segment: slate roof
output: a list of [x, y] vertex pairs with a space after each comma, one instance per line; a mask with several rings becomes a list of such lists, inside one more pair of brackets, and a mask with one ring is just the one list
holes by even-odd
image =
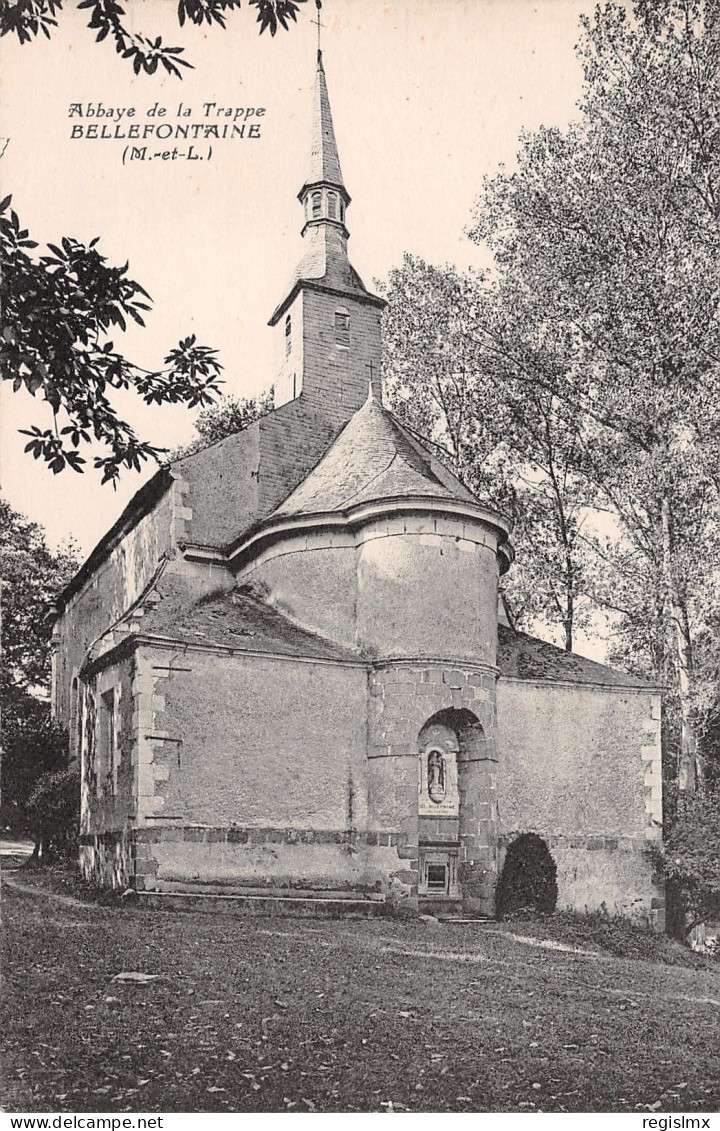
[[[316, 284], [318, 288], [349, 295], [370, 304], [385, 307], [385, 301], [367, 290], [360, 276], [348, 259], [346, 250], [342, 243], [343, 236], [335, 230], [320, 226], [305, 236], [307, 247], [293, 275], [288, 291], [288, 297], [277, 309], [284, 309], [300, 283]], [[270, 323], [277, 321], [278, 314], [276, 309]]]
[[305, 186], [322, 182], [326, 182], [343, 189], [345, 188], [341, 171], [321, 51], [318, 51], [316, 77], [313, 107], [310, 162], [305, 181]]
[[593, 684], [620, 688], [652, 690], [656, 685], [642, 678], [623, 673], [513, 629], [499, 624], [498, 629], [498, 645], [497, 662], [501, 676], [529, 681], [566, 682], [581, 684]]
[[256, 595], [237, 589], [193, 600], [180, 578], [164, 576], [155, 588], [145, 606], [147, 612], [133, 622], [133, 630], [141, 635], [158, 636], [182, 644], [196, 644], [309, 658], [362, 661], [360, 654], [295, 624]]
[[274, 512], [273, 517], [346, 511], [347, 507], [388, 498], [422, 496], [477, 505], [479, 501], [393, 417], [371, 394], [364, 406], [354, 415], [320, 461], [305, 479]]

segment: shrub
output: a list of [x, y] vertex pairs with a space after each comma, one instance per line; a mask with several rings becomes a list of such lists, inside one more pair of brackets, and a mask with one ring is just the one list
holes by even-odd
[[663, 864], [665, 875], [680, 896], [685, 916], [685, 929], [687, 934], [701, 922], [720, 919], [720, 790], [716, 789], [679, 798], [674, 824], [666, 837]]
[[509, 846], [496, 892], [496, 911], [499, 919], [516, 912], [529, 910], [550, 913], [555, 910], [557, 899], [556, 865], [544, 841], [537, 834], [529, 833], [521, 836]]
[[68, 856], [76, 849], [79, 832], [80, 800], [80, 782], [78, 770], [71, 768], [46, 774], [41, 777], [28, 801], [27, 808], [31, 820], [35, 843], [34, 859], [45, 858], [61, 855]]

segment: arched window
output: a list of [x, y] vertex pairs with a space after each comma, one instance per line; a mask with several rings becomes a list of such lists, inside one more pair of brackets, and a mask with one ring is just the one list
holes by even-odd
[[322, 195], [320, 191], [314, 191], [311, 199], [312, 207], [312, 218], [318, 218], [321, 216], [322, 206]]
[[337, 219], [337, 195], [331, 191], [328, 195], [328, 214], [330, 219]]
[[285, 321], [285, 351], [286, 357], [290, 355], [292, 342], [292, 335], [291, 316], [288, 314]]
[[341, 198], [339, 208], [339, 216], [341, 221], [344, 221], [345, 209], [344, 203]]
[[338, 308], [335, 313], [335, 340], [337, 345], [346, 348], [350, 346], [350, 316], [349, 311], [345, 308]]

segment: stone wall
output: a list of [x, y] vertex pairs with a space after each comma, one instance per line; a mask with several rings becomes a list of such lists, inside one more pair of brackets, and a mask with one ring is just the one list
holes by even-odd
[[403, 839], [392, 833], [381, 834], [350, 830], [329, 830], [273, 828], [246, 828], [235, 825], [229, 827], [199, 826], [144, 828], [137, 831], [137, 887], [142, 890], [177, 890], [182, 887], [213, 888], [245, 894], [311, 894], [321, 897], [356, 896], [392, 902], [400, 896], [402, 887], [395, 880], [402, 867], [397, 857]]
[[[54, 666], [54, 709], [56, 717], [66, 726], [75, 721], [77, 704], [73, 702], [73, 683], [92, 643], [112, 626], [142, 593], [153, 577], [162, 558], [172, 555], [175, 535], [182, 534], [184, 512], [181, 490], [173, 483], [148, 514], [144, 515], [109, 551], [82, 587], [70, 599], [56, 626], [56, 650]], [[74, 736], [71, 735], [71, 756], [77, 753]]]
[[201, 879], [250, 887], [261, 884], [322, 890], [351, 889], [392, 894], [398, 863], [398, 837], [391, 843], [391, 830], [368, 837], [366, 738], [367, 732], [367, 671], [365, 665], [300, 661], [262, 656], [233, 656], [192, 649], [182, 652], [144, 646], [138, 683], [141, 730], [140, 815], [142, 845], [138, 861], [137, 885], [147, 887], [180, 880]]
[[522, 833], [534, 832], [546, 841], [558, 868], [558, 907], [585, 911], [601, 909], [661, 926], [664, 903], [662, 885], [657, 876], [651, 849], [661, 841], [662, 804], [659, 697], [657, 693], [596, 686], [525, 682], [502, 679], [498, 680], [499, 808], [501, 845], [506, 846]]
[[498, 574], [496, 533], [482, 522], [418, 515], [394, 516], [366, 525], [358, 533], [357, 642], [375, 656], [428, 656], [447, 660], [458, 658], [494, 664], [497, 639], [496, 619]]
[[122, 830], [95, 834], [91, 833], [80, 834], [79, 860], [81, 871], [85, 879], [99, 887], [118, 891], [124, 891], [135, 884], [136, 858], [135, 830], [128, 827]]
[[363, 827], [366, 809], [364, 758], [366, 726], [366, 670], [360, 665], [228, 654], [192, 649], [184, 651], [142, 647], [139, 687], [142, 695], [141, 718], [144, 737], [140, 786], [140, 821], [162, 818], [200, 824], [340, 829]]
[[[121, 829], [135, 818], [137, 810], [136, 780], [137, 758], [137, 744], [134, 690], [135, 682], [135, 662], [132, 656], [105, 668], [81, 684], [81, 708], [78, 728], [81, 733], [82, 831], [96, 833]], [[111, 759], [106, 735], [102, 732], [107, 722], [103, 717], [103, 697], [114, 697], [114, 751]]]
[[[347, 295], [341, 297], [308, 290], [303, 295], [303, 401], [339, 427], [363, 405], [368, 395], [371, 361], [376, 381], [380, 380], [381, 336], [381, 310], [378, 306], [360, 302]], [[350, 311], [350, 344], [347, 348], [337, 344], [335, 338], [335, 311], [340, 308]]]
[[496, 533], [483, 523], [433, 515], [419, 516], [411, 514], [380, 518], [346, 530], [326, 530], [288, 535], [263, 548], [238, 575], [238, 582], [252, 581], [262, 588], [271, 602], [297, 622], [336, 641], [366, 650], [371, 657], [403, 655], [459, 658], [494, 664], [496, 646], [497, 578]]
[[[80, 684], [80, 711], [77, 719], [81, 770], [81, 812], [80, 865], [85, 877], [103, 887], [124, 888], [131, 883], [134, 872], [134, 853], [132, 831], [137, 816], [137, 729], [134, 657], [129, 657], [105, 668]], [[103, 716], [103, 697], [113, 697], [114, 743], [111, 759], [107, 731], [109, 719]]]

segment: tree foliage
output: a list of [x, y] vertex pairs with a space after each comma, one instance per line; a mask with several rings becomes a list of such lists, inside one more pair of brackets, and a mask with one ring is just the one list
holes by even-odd
[[[422, 281], [417, 299], [405, 288], [409, 308], [394, 335], [414, 389], [400, 389], [415, 416], [423, 410], [441, 352], [428, 342], [427, 295], [440, 296], [456, 334], [442, 372], [463, 376], [456, 402], [469, 405], [468, 446], [461, 457], [446, 443], [447, 452], [463, 474], [470, 463], [484, 467], [507, 452], [503, 472], [518, 520], [516, 537], [545, 581], [547, 597], [535, 605], [537, 613], [551, 620], [554, 588], [563, 596], [555, 614], [571, 632], [577, 596], [611, 615], [617, 628], [614, 658], [667, 684], [670, 731], [677, 739], [670, 764], [682, 787], [691, 790], [707, 769], [707, 740], [719, 699], [720, 647], [713, 612], [720, 604], [720, 150], [720, 11], [715, 0], [669, 0], [661, 6], [638, 0], [627, 4], [608, 2], [582, 21], [581, 57], [586, 81], [578, 121], [565, 130], [546, 128], [522, 135], [516, 165], [486, 180], [474, 212], [470, 237], [492, 250], [495, 270], [469, 291], [452, 276], [445, 294], [437, 279]], [[398, 358], [390, 355], [391, 383], [397, 387]], [[529, 571], [531, 592], [543, 591]]]
[[[704, 767], [699, 756], [693, 648], [702, 591], [718, 590], [718, 456], [720, 452], [720, 198], [716, 195], [720, 165], [720, 24], [715, 2], [672, 0], [662, 5], [608, 3], [583, 21], [584, 34], [580, 49], [586, 83], [580, 121], [566, 131], [544, 129], [522, 138], [517, 169], [488, 180], [477, 206], [472, 237], [490, 244], [498, 267], [496, 302], [513, 317], [498, 342], [508, 365], [557, 397], [563, 414], [570, 405], [583, 412], [576, 463], [596, 493], [596, 506], [610, 511], [618, 525], [622, 551], [605, 554], [605, 589], [618, 598], [617, 576], [632, 555], [636, 577], [648, 582], [621, 615], [644, 616], [658, 625], [652, 673], [670, 684], [679, 724], [678, 776], [690, 790]], [[543, 364], [528, 367], [525, 353], [517, 354], [516, 325], [531, 327], [542, 348]]]
[[434, 267], [415, 257], [405, 256], [402, 266], [390, 273], [384, 322], [384, 371], [388, 400], [399, 417], [438, 444], [438, 452], [469, 487], [505, 511], [515, 522], [516, 564], [506, 583], [506, 593], [516, 626], [531, 628], [538, 620], [560, 628], [564, 645], [571, 649], [575, 630], [584, 622], [587, 603], [583, 604], [582, 580], [586, 550], [581, 537], [586, 487], [572, 469], [571, 456], [577, 443], [572, 423], [559, 412], [555, 392], [531, 384], [509, 368], [493, 347], [501, 312], [486, 276]]
[[105, 447], [107, 454], [94, 456], [94, 467], [102, 472], [102, 482], [114, 482], [123, 467], [139, 470], [142, 461], [158, 457], [162, 450], [137, 437], [132, 427], [118, 416], [111, 402], [112, 391], [133, 388], [147, 404], [182, 403], [190, 407], [209, 404], [217, 392], [221, 367], [214, 350], [197, 344], [194, 334], [181, 341], [164, 359], [164, 369], [152, 372], [134, 364], [117, 351], [108, 334], [126, 329], [128, 319], [142, 326], [151, 301], [143, 286], [128, 277], [128, 265], [113, 267], [97, 249], [97, 238], [86, 245], [65, 237], [59, 246], [48, 245], [49, 254], [31, 255], [37, 245], [22, 226], [7, 197], [0, 207], [0, 231], [3, 270], [0, 291], [4, 314], [0, 353], [3, 376], [16, 392], [22, 389], [47, 401], [53, 417], [53, 427], [43, 429], [35, 425], [23, 430], [30, 438], [25, 450], [48, 464], [55, 474], [68, 467], [81, 473], [86, 462], [79, 449], [93, 441]]
[[701, 922], [720, 919], [720, 794], [715, 790], [708, 790], [703, 793], [684, 798], [681, 802], [671, 829], [665, 840], [664, 866], [666, 877], [678, 886], [683, 894], [686, 932]]
[[67, 754], [66, 735], [51, 721], [48, 697], [52, 630], [48, 616], [51, 603], [76, 569], [76, 558], [71, 548], [54, 555], [48, 548], [41, 527], [27, 520], [0, 499], [0, 577], [2, 581], [2, 644], [3, 664], [0, 670], [0, 709], [2, 717], [2, 819], [17, 828], [23, 827], [27, 815], [25, 806], [39, 776], [64, 764]]
[[16, 835], [34, 831], [32, 817], [28, 808], [29, 800], [39, 780], [44, 774], [57, 771], [66, 767], [68, 755], [68, 733], [52, 719], [49, 701], [14, 688], [5, 691], [2, 697], [2, 751], [0, 820], [3, 826], [10, 827]]
[[27, 803], [27, 809], [36, 844], [34, 856], [44, 861], [50, 857], [61, 855], [69, 856], [77, 847], [80, 819], [80, 776], [77, 767], [59, 769], [45, 774], [39, 779]]
[[50, 676], [50, 643], [52, 631], [47, 614], [52, 602], [77, 568], [77, 559], [72, 546], [55, 554], [48, 548], [42, 528], [16, 511], [4, 500], [0, 500], [0, 576], [2, 580], [2, 642], [3, 664], [0, 670], [0, 687], [12, 686], [24, 691], [48, 689]]
[[[115, 0], [0, 0], [0, 36], [15, 34], [20, 44], [27, 44], [41, 34], [50, 39], [63, 8], [76, 7], [89, 15], [88, 28], [96, 32], [96, 42], [108, 39], [113, 42], [117, 53], [131, 63], [136, 74], [143, 72], [152, 76], [161, 66], [168, 75], [182, 79], [181, 67], [189, 68], [193, 65], [183, 57], [185, 48], [165, 45], [160, 36], [153, 39], [130, 30], [124, 20], [127, 11]], [[178, 0], [177, 13], [180, 28], [187, 22], [197, 25], [226, 27], [227, 13], [237, 11], [241, 6], [240, 0]], [[248, 0], [248, 6], [255, 9], [261, 33], [268, 29], [273, 37], [280, 26], [287, 31], [291, 21], [296, 22], [300, 4], [307, 0]]]

